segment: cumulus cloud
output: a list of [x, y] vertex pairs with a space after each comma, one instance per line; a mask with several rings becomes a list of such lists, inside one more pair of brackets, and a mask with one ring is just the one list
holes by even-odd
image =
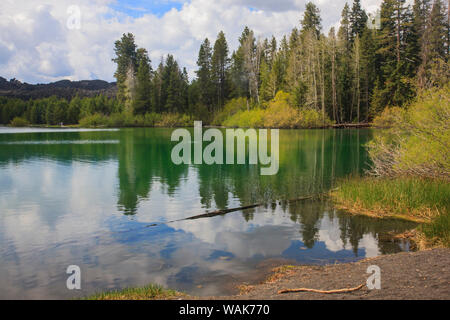
[[[225, 32], [231, 51], [239, 45], [237, 40], [246, 24], [260, 37], [269, 37], [273, 35], [279, 39], [294, 27], [298, 26], [307, 0], [223, 0], [219, 1], [201, 0], [159, 0], [157, 3], [178, 4], [162, 13], [151, 10], [153, 3], [143, 2], [148, 4], [148, 10], [140, 10], [141, 14], [134, 16], [125, 10], [119, 10], [117, 6], [128, 7], [127, 2], [108, 0], [38, 0], [31, 2], [27, 0], [3, 0], [0, 5], [0, 76], [13, 77], [32, 83], [53, 81], [65, 78], [75, 80], [99, 78], [112, 81], [115, 67], [111, 60], [114, 56], [113, 47], [114, 41], [120, 38], [122, 33], [131, 32], [135, 34], [137, 44], [149, 51], [154, 65], [158, 64], [162, 56], [172, 52], [182, 66], [186, 66], [192, 77], [196, 68], [198, 49], [202, 41], [207, 37], [213, 42], [220, 30]], [[338, 24], [345, 0], [314, 0], [320, 9], [325, 33], [330, 27]], [[68, 8], [73, 5], [78, 5], [81, 13], [80, 29], [67, 28], [67, 21], [70, 16]], [[382, 0], [362, 0], [363, 7], [373, 12]]]

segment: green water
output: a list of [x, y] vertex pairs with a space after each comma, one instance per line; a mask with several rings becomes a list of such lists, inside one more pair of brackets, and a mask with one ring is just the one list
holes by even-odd
[[[339, 178], [352, 174], [362, 174], [370, 161], [363, 146], [371, 137], [371, 130], [280, 130], [280, 167], [277, 175], [261, 177], [259, 165], [174, 165], [171, 160], [171, 129], [73, 130], [0, 128], [0, 298], [64, 298], [77, 297], [104, 290], [157, 283], [172, 288], [200, 295], [230, 293], [232, 281], [251, 273], [257, 273], [268, 260], [286, 263], [319, 264], [351, 261], [382, 254], [408, 250], [410, 244], [379, 240], [379, 235], [409, 229], [413, 224], [392, 220], [381, 221], [337, 211], [327, 200], [311, 200], [292, 203], [285, 200], [330, 190]], [[254, 209], [234, 212], [221, 216], [188, 221], [168, 222], [219, 209], [238, 207], [259, 202], [271, 203]], [[77, 264], [81, 269], [81, 290], [67, 290], [66, 285], [66, 267]]]

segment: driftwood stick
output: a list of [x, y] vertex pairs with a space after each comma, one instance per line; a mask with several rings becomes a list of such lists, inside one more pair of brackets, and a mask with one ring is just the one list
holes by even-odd
[[288, 289], [280, 290], [279, 289], [278, 294], [290, 293], [299, 292], [312, 292], [325, 294], [344, 293], [356, 291], [362, 288], [363, 288], [364, 284], [362, 284], [358, 286], [353, 288], [347, 288], [335, 290], [321, 290], [306, 288]]

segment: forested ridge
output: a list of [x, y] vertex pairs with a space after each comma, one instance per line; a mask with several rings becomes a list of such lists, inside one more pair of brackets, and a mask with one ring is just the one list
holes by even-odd
[[54, 95], [60, 98], [64, 98], [70, 100], [77, 95], [80, 97], [92, 97], [102, 94], [111, 97], [116, 96], [116, 84], [100, 80], [86, 80], [78, 81], [62, 80], [46, 84], [30, 84], [25, 82], [23, 83], [14, 78], [9, 81], [2, 77], [0, 77], [0, 96], [19, 98], [24, 100], [46, 98]]
[[415, 0], [410, 5], [404, 0], [384, 0], [377, 14], [368, 15], [362, 8], [359, 0], [343, 7], [339, 29], [332, 28], [324, 35], [319, 9], [311, 2], [306, 4], [304, 15], [289, 34], [278, 40], [274, 37], [262, 39], [246, 26], [239, 39], [239, 47], [230, 53], [225, 33], [220, 32], [214, 42], [206, 38], [199, 48], [196, 77], [189, 81], [186, 68], [182, 68], [171, 54], [163, 57], [154, 71], [147, 49], [138, 47], [133, 34], [127, 33], [114, 43], [117, 86], [117, 95], [113, 98], [104, 96], [63, 99], [55, 97], [29, 100], [0, 97], [0, 123], [8, 124], [19, 116], [24, 123], [41, 124], [68, 124], [120, 126], [172, 126], [192, 124], [192, 120], [201, 120], [205, 123], [220, 125], [259, 127], [315, 127], [333, 123], [369, 122], [388, 107], [405, 106], [421, 92], [434, 87], [442, 87], [449, 81], [450, 15], [448, 4], [441, 0]]

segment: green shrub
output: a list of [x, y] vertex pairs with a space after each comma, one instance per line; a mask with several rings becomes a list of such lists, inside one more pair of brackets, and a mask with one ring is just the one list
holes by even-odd
[[27, 119], [20, 117], [14, 117], [12, 121], [11, 119], [10, 125], [14, 127], [25, 127], [30, 125], [29, 121]]
[[108, 122], [108, 126], [111, 127], [118, 128], [127, 126], [126, 125], [126, 120], [123, 114], [124, 113], [112, 113], [109, 117]]
[[162, 120], [162, 115], [154, 112], [150, 113], [146, 113], [144, 117], [144, 120], [145, 126], [152, 127], [153, 127], [159, 122]]
[[432, 89], [423, 93], [405, 110], [395, 108], [385, 111], [376, 123], [389, 124], [390, 129], [376, 132], [374, 139], [368, 145], [369, 153], [373, 163], [373, 173], [377, 175], [394, 176], [410, 175], [428, 177], [450, 178], [450, 158], [448, 157], [450, 145], [450, 84], [440, 89]]
[[95, 113], [96, 114], [86, 116], [81, 119], [80, 119], [79, 123], [81, 127], [104, 127], [109, 126], [109, 118], [103, 114]]
[[298, 119], [297, 127], [302, 128], [317, 128], [331, 126], [332, 122], [327, 116], [323, 116], [322, 113], [313, 109], [302, 109], [301, 111], [300, 109], [299, 121]]
[[381, 114], [381, 115], [375, 117], [373, 121], [373, 125], [376, 127], [383, 128], [390, 128], [396, 125], [405, 120], [403, 120], [406, 114], [406, 110], [404, 108], [396, 107], [387, 107]]
[[[265, 109], [259, 108], [253, 108], [248, 111], [241, 107], [238, 111], [237, 104], [237, 98], [232, 105], [229, 105], [226, 113], [218, 115], [215, 120], [220, 121], [225, 114], [232, 114], [226, 118], [222, 122], [218, 123], [228, 127], [248, 127], [259, 128], [263, 127], [270, 128], [314, 128], [327, 126], [332, 123], [327, 116], [323, 117], [321, 112], [311, 109], [302, 109], [294, 108], [291, 104], [292, 99], [290, 94], [279, 90], [274, 99], [268, 102]], [[241, 98], [240, 103], [245, 103], [246, 100]], [[230, 110], [234, 110], [233, 114]]]
[[162, 114], [160, 119], [156, 122], [155, 121], [155, 126], [160, 127], [181, 127], [192, 126], [193, 124], [192, 119], [188, 115], [176, 113], [165, 113], [167, 114]]
[[247, 109], [247, 99], [242, 97], [238, 98], [236, 98], [232, 99], [226, 103], [223, 109], [223, 110], [216, 114], [212, 122], [213, 125], [224, 125], [224, 122], [240, 111], [243, 111]]
[[282, 91], [279, 91], [273, 100], [269, 102], [264, 119], [264, 126], [271, 128], [294, 128], [298, 127], [298, 124], [300, 115], [298, 109], [293, 108], [289, 105], [290, 95]]
[[264, 127], [264, 118], [265, 110], [259, 109], [254, 109], [249, 111], [245, 110], [246, 111], [239, 111], [230, 117], [225, 120], [222, 124], [225, 126], [230, 127], [255, 128]]

